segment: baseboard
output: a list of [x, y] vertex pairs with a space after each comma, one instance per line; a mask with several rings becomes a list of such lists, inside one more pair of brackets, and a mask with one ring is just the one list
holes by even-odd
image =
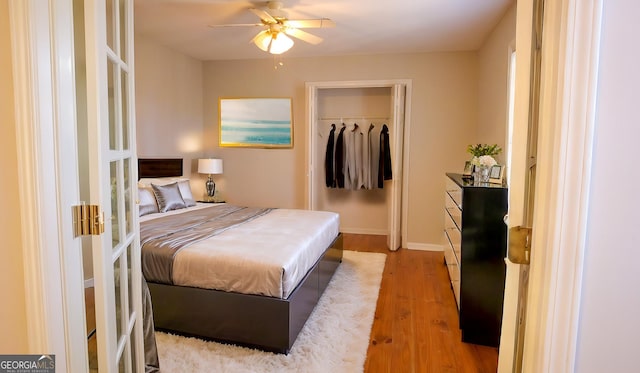
[[84, 288], [87, 288], [94, 287], [94, 278], [91, 278], [84, 280]]
[[443, 247], [444, 246], [435, 244], [417, 243], [408, 243], [407, 245], [407, 249], [413, 250], [428, 251], [444, 251]]
[[375, 229], [357, 228], [342, 228], [339, 230], [343, 233], [352, 234], [356, 234], [377, 235], [388, 235], [388, 231], [384, 229], [380, 230]]

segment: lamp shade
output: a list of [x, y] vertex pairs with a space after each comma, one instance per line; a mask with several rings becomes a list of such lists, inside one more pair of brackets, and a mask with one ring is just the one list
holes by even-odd
[[272, 34], [272, 39], [269, 51], [272, 54], [281, 54], [289, 50], [294, 44], [293, 40], [283, 33], [281, 31], [280, 33]]
[[259, 33], [253, 40], [256, 45], [262, 50], [269, 53], [274, 54], [280, 54], [285, 52], [291, 48], [294, 43], [292, 39], [282, 32], [271, 30], [264, 30]]
[[222, 159], [198, 159], [198, 173], [207, 174], [223, 174], [223, 163]]

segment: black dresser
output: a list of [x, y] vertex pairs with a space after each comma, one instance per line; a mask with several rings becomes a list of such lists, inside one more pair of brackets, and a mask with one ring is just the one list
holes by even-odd
[[463, 179], [461, 174], [446, 173], [444, 252], [453, 291], [459, 310], [459, 321], [463, 342], [498, 347], [500, 338], [506, 267], [504, 260], [506, 255], [507, 241], [507, 227], [503, 221], [508, 205], [508, 189], [500, 185], [485, 183], [474, 185], [472, 181]]

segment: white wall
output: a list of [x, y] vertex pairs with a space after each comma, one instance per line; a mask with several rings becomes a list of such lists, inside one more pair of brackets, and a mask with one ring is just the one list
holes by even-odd
[[638, 359], [638, 337], [640, 333], [640, 281], [638, 277], [638, 267], [640, 263], [640, 246], [637, 233], [640, 226], [640, 194], [637, 189], [640, 178], [634, 168], [638, 160], [638, 142], [640, 138], [640, 113], [638, 106], [638, 88], [640, 84], [640, 51], [637, 40], [640, 30], [637, 18], [640, 13], [640, 2], [630, 0], [625, 1], [604, 1], [603, 24], [602, 29], [594, 151], [587, 240], [579, 326], [579, 339], [577, 352], [576, 371], [581, 373], [598, 372], [636, 372], [640, 369]]
[[0, 354], [7, 354], [26, 353], [28, 346], [27, 334], [23, 253], [22, 246], [21, 233], [17, 155], [16, 130], [14, 107], [11, 46], [8, 10], [8, 0], [0, 0], [0, 58], [0, 169], [2, 173], [2, 181], [0, 185], [0, 234], [2, 240], [0, 255], [0, 298], [2, 302], [0, 310]]
[[[476, 143], [498, 144], [506, 151], [507, 124], [508, 88], [509, 63], [510, 53], [515, 47], [516, 9], [515, 3], [508, 10], [478, 52], [479, 81], [478, 108], [478, 125], [476, 131]], [[500, 164], [505, 164], [505, 152], [496, 157]]]
[[167, 48], [141, 35], [135, 35], [136, 100], [137, 152], [139, 157], [182, 157], [184, 161], [184, 175], [193, 178], [192, 188], [196, 199], [204, 195], [204, 178], [197, 173], [197, 159], [203, 156], [203, 110], [202, 89], [203, 85], [202, 62]]

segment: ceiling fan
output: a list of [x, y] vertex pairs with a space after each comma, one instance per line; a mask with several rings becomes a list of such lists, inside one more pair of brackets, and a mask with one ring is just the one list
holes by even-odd
[[261, 23], [233, 24], [211, 25], [209, 27], [235, 27], [258, 26], [265, 27], [265, 29], [257, 34], [251, 41], [264, 51], [274, 54], [280, 54], [288, 50], [293, 46], [294, 42], [289, 36], [302, 40], [311, 44], [319, 44], [323, 39], [317, 36], [299, 29], [304, 28], [324, 28], [335, 27], [335, 23], [331, 20], [327, 18], [296, 20], [289, 20], [287, 14], [282, 8], [282, 2], [278, 1], [269, 1], [265, 10], [254, 8], [248, 9], [260, 18]]

